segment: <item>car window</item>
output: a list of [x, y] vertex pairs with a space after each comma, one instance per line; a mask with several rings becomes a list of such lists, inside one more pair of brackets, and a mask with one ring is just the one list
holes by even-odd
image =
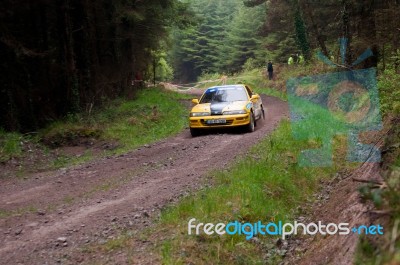
[[206, 91], [203, 96], [200, 102], [201, 103], [208, 103], [227, 102], [242, 101], [246, 101], [248, 100], [247, 95], [243, 87], [228, 87], [226, 88], [211, 88]]

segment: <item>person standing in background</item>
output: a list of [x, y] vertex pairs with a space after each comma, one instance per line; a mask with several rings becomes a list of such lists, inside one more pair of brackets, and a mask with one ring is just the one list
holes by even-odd
[[288, 60], [288, 65], [290, 65], [288, 66], [293, 65], [294, 61], [293, 57], [291, 55]]
[[269, 61], [267, 67], [268, 74], [269, 80], [272, 80], [273, 78], [273, 65], [271, 61]]
[[304, 64], [305, 60], [304, 61], [304, 56], [303, 55], [299, 55], [299, 62], [297, 63], [302, 64]]

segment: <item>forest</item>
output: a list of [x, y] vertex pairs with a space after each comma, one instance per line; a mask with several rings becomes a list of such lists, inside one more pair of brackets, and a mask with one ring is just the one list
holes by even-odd
[[[22, 264], [400, 264], [400, 0], [59, 0], [3, 0], [0, 8], [0, 195], [0, 265]], [[203, 94], [216, 91], [213, 85], [246, 84], [221, 89], [246, 91], [245, 97], [198, 105]], [[226, 228], [233, 223], [238, 226], [233, 234], [208, 233], [221, 224]], [[270, 224], [280, 224], [274, 232], [262, 233]], [[337, 234], [340, 224], [346, 224], [348, 234]], [[205, 127], [194, 133], [193, 119]], [[297, 222], [301, 231], [285, 230]], [[377, 227], [384, 228], [384, 235], [374, 233]], [[256, 107], [264, 114], [255, 116]]]
[[159, 59], [159, 52], [162, 48], [162, 43], [168, 38], [169, 28], [185, 25], [185, 4], [175, 0], [125, 1], [93, 1], [61, 0], [53, 1], [42, 0], [38, 1], [3, 1], [0, 10], [0, 49], [2, 61], [1, 65], [0, 126], [7, 130], [20, 131], [35, 130], [70, 113], [88, 111], [93, 105], [97, 105], [111, 98], [127, 95], [132, 88], [131, 81], [138, 75], [142, 75], [153, 62]]
[[289, 56], [299, 54], [303, 55], [308, 63], [312, 63], [315, 58], [314, 54], [319, 51], [338, 62], [340, 57], [338, 40], [341, 36], [348, 39], [345, 62], [349, 66], [367, 47], [372, 49], [374, 56], [363, 63], [360, 67], [377, 67], [382, 73], [388, 66], [398, 71], [400, 58], [400, 3], [395, 0], [360, 0], [324, 1], [323, 6], [319, 1], [307, 0], [184, 0], [154, 0], [142, 1], [136, 0], [88, 1], [66, 0], [15, 1], [5, 0], [0, 8], [0, 50], [1, 54], [0, 127], [7, 131], [27, 132], [41, 128], [51, 122], [71, 114], [90, 111], [111, 99], [119, 97], [132, 97], [138, 88], [132, 81], [136, 79], [143, 79], [150, 83], [168, 80], [179, 82], [192, 82], [205, 73], [233, 74], [246, 68], [264, 67], [269, 59], [275, 63], [286, 63]]
[[[249, 0], [247, 1], [229, 1], [229, 5], [222, 1], [196, 1], [191, 6], [195, 13], [200, 15], [200, 23], [187, 29], [179, 31], [174, 36], [178, 43], [173, 51], [174, 68], [180, 78], [194, 79], [200, 74], [206, 72], [226, 72], [233, 73], [241, 70], [247, 65], [265, 66], [268, 60], [278, 63], [285, 63], [292, 54], [303, 54], [307, 60], [311, 60], [316, 50], [321, 51], [325, 56], [340, 59], [338, 39], [342, 37], [348, 39], [348, 51], [345, 62], [350, 65], [366, 48], [371, 48], [375, 56], [366, 62], [362, 67], [378, 66], [378, 57], [384, 69], [393, 56], [398, 56], [399, 40], [399, 22], [396, 18], [400, 13], [399, 4], [395, 1], [324, 1], [324, 5], [317, 1], [303, 0], [280, 1]], [[398, 57], [395, 63], [398, 68]]]

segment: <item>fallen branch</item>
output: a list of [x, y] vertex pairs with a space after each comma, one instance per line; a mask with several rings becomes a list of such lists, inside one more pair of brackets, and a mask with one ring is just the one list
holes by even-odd
[[377, 210], [375, 211], [365, 211], [364, 213], [374, 214], [377, 215], [382, 215], [380, 216], [387, 215], [392, 215], [393, 211], [389, 210]]
[[380, 185], [378, 186], [383, 186], [384, 184], [385, 183], [374, 180], [369, 180], [361, 179], [353, 177], [352, 176], [352, 180], [356, 182], [366, 183]]

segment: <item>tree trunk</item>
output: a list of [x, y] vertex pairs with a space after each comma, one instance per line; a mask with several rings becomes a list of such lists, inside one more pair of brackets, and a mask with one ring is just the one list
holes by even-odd
[[323, 54], [329, 58], [329, 53], [325, 44], [325, 38], [321, 33], [318, 26], [315, 22], [313, 11], [310, 7], [309, 3], [305, 1], [304, 5], [303, 9], [304, 9], [310, 19], [312, 28], [316, 37], [318, 43], [321, 50]]
[[342, 32], [343, 36], [347, 41], [347, 42], [344, 48], [346, 52], [342, 54], [342, 62], [347, 66], [351, 65], [353, 57], [351, 47], [351, 28], [350, 15], [351, 17], [349, 0], [343, 0], [341, 1], [342, 5]]
[[292, 0], [292, 7], [294, 11], [294, 20], [297, 43], [303, 54], [306, 60], [309, 60], [311, 57], [311, 52], [310, 45], [308, 39], [307, 31], [306, 27], [301, 10], [298, 0]]
[[67, 69], [67, 83], [68, 95], [70, 103], [70, 108], [74, 113], [79, 111], [80, 100], [79, 87], [79, 82], [77, 74], [76, 67], [74, 49], [74, 42], [72, 32], [72, 25], [71, 16], [70, 12], [72, 7], [69, 0], [64, 0], [64, 26], [65, 32], [64, 30], [65, 40], [65, 58]]

